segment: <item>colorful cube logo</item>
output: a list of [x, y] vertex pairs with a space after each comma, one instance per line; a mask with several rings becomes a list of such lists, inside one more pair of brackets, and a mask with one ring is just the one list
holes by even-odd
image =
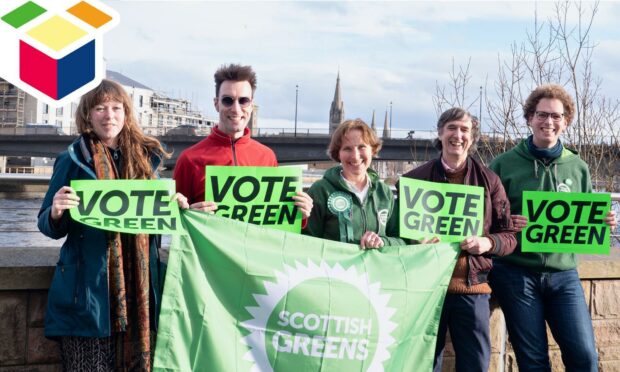
[[1, 0], [0, 5], [0, 48], [7, 57], [0, 59], [0, 76], [22, 89], [49, 104], [57, 107], [74, 100], [99, 84], [105, 75], [103, 55], [102, 35], [119, 23], [120, 18], [117, 12], [96, 0]]

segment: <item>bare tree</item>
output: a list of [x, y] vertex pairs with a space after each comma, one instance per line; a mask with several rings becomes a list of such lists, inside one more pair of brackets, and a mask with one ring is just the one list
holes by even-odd
[[[575, 148], [590, 167], [595, 187], [615, 192], [618, 187], [613, 181], [620, 170], [616, 165], [620, 159], [619, 147], [620, 129], [617, 124], [620, 117], [620, 103], [617, 99], [604, 96], [601, 90], [603, 80], [594, 75], [592, 69], [593, 54], [596, 46], [591, 40], [590, 36], [599, 7], [599, 2], [587, 3], [556, 2], [553, 17], [547, 20], [540, 20], [536, 11], [532, 29], [527, 31], [525, 41], [512, 43], [510, 57], [498, 56], [497, 76], [492, 79], [487, 77], [485, 85], [485, 116], [482, 121], [483, 128], [493, 134], [484, 136], [479, 148], [492, 156], [510, 148], [529, 134], [529, 127], [524, 124], [522, 105], [526, 96], [538, 85], [549, 83], [560, 83], [572, 94], [576, 104], [575, 120], [564, 133], [562, 140], [568, 147]], [[433, 101], [438, 110], [444, 105], [457, 103], [465, 107], [464, 101], [472, 87], [468, 86], [471, 80], [468, 61], [467, 67], [453, 66], [449, 78], [448, 89], [437, 83], [436, 94]]]
[[476, 98], [472, 101], [469, 100], [469, 96], [467, 94], [467, 87], [471, 80], [470, 68], [471, 60], [471, 56], [465, 66], [460, 65], [457, 67], [453, 57], [452, 62], [452, 69], [449, 74], [449, 82], [448, 86], [443, 86], [436, 82], [436, 91], [433, 97], [433, 102], [438, 116], [447, 109], [451, 107], [462, 107], [468, 109], [468, 110], [477, 103], [479, 98]]

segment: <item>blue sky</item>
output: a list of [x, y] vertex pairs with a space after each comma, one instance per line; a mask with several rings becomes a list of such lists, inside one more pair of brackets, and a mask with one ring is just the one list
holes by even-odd
[[[498, 58], [510, 56], [510, 43], [526, 41], [527, 29], [532, 30], [535, 9], [543, 20], [552, 15], [554, 2], [453, 2], [210, 2], [178, 1], [107, 1], [121, 16], [121, 23], [104, 38], [107, 66], [168, 95], [190, 99], [207, 115], [216, 116], [212, 103], [214, 87], [212, 75], [219, 65], [232, 62], [252, 65], [258, 73], [258, 88], [255, 99], [259, 107], [259, 125], [264, 128], [292, 125], [295, 107], [295, 84], [300, 85], [298, 113], [299, 127], [326, 126], [337, 73], [339, 69], [346, 117], [369, 120], [375, 108], [378, 122], [382, 122], [387, 106], [393, 101], [393, 128], [426, 130], [434, 128], [436, 114], [432, 99], [437, 82], [447, 84], [452, 61], [466, 64], [471, 57], [470, 101], [478, 96], [478, 87], [497, 75]], [[603, 2], [595, 19], [591, 38], [597, 45], [594, 54], [594, 73], [603, 79], [603, 91], [615, 99], [620, 78], [617, 67], [620, 63], [620, 37], [616, 23], [620, 15], [620, 3]]]

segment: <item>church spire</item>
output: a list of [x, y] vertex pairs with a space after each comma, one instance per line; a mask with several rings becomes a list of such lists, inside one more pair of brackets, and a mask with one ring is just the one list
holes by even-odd
[[340, 102], [341, 100], [340, 80], [339, 76], [339, 72], [338, 70], [336, 86], [334, 96], [333, 102]]
[[371, 123], [371, 129], [376, 133], [375, 115], [375, 111], [373, 108]]
[[388, 121], [388, 112], [386, 109], [385, 116], [383, 132], [383, 138], [385, 139], [390, 138], [390, 131]]
[[338, 71], [335, 91], [334, 95], [334, 99], [332, 102], [330, 111], [329, 132], [331, 135], [335, 130], [344, 120], [344, 104], [342, 100], [341, 95], [340, 82], [339, 71]]

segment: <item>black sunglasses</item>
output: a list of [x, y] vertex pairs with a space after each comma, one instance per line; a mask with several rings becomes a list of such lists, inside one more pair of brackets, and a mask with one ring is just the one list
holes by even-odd
[[225, 107], [229, 107], [233, 106], [234, 102], [238, 101], [240, 107], [244, 108], [249, 106], [252, 102], [252, 98], [246, 97], [240, 97], [236, 99], [232, 97], [228, 96], [224, 96], [221, 98], [221, 102]]

